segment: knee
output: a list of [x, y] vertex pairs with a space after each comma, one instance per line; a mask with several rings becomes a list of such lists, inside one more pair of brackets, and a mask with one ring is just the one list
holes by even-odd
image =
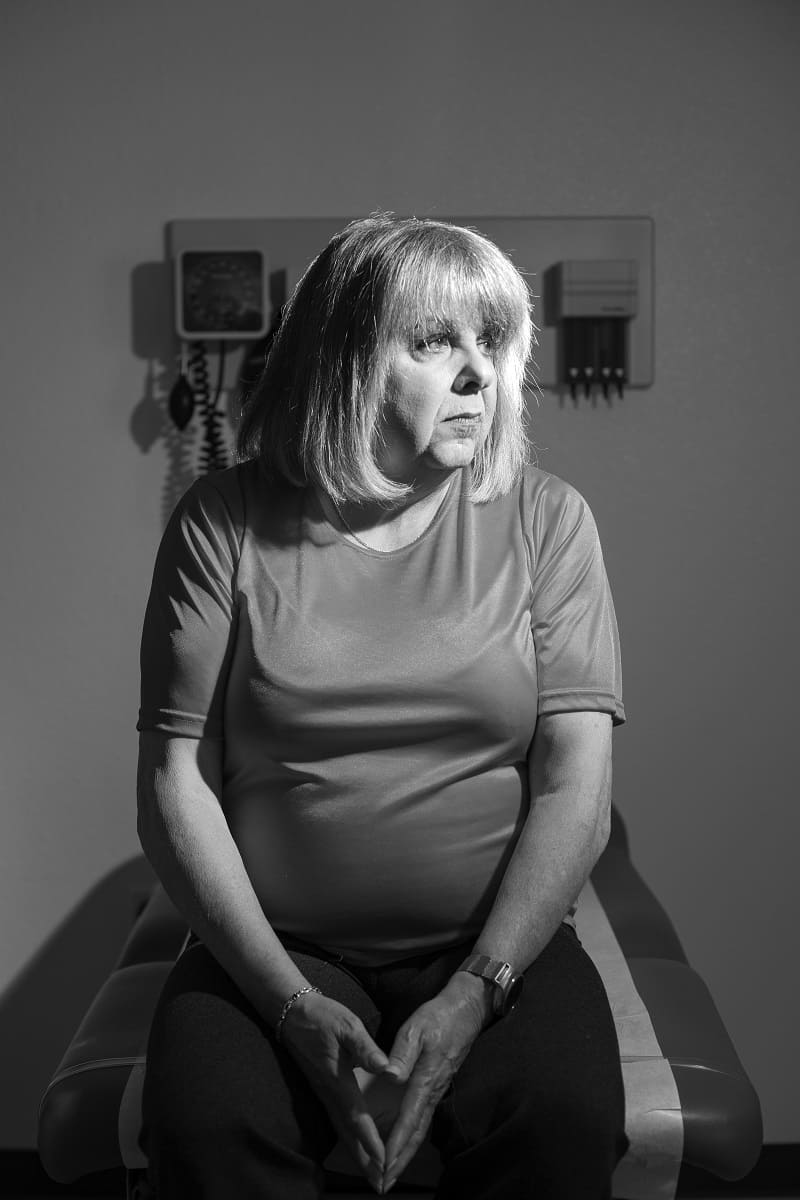
[[440, 1188], [443, 1198], [482, 1193], [481, 1186], [497, 1185], [498, 1172], [504, 1188], [503, 1195], [537, 1195], [548, 1199], [607, 1197], [614, 1169], [627, 1148], [624, 1126], [624, 1108], [603, 1102], [603, 1098], [564, 1087], [542, 1087], [534, 1080], [518, 1080], [484, 1098], [484, 1105], [460, 1103], [456, 1088], [443, 1108], [436, 1134], [446, 1165], [446, 1185]]
[[201, 1096], [190, 1089], [181, 1089], [181, 1101], [176, 1103], [177, 1096], [164, 1089], [152, 1085], [146, 1088], [143, 1100], [143, 1141], [149, 1160], [155, 1162], [167, 1159], [174, 1162], [194, 1164], [201, 1169], [203, 1163], [224, 1157], [229, 1151], [229, 1147], [237, 1141], [237, 1130], [243, 1117], [232, 1104], [216, 1105], [209, 1096]]
[[529, 1154], [540, 1159], [543, 1154], [574, 1153], [580, 1146], [582, 1154], [595, 1152], [602, 1158], [612, 1157], [616, 1162], [625, 1148], [624, 1127], [624, 1096], [607, 1090], [553, 1084], [543, 1089], [533, 1075], [529, 1078], [516, 1078], [505, 1087], [495, 1103], [492, 1124], [495, 1130], [502, 1128], [519, 1155]]
[[203, 1177], [247, 1159], [254, 1154], [265, 1162], [282, 1161], [287, 1156], [297, 1155], [323, 1159], [332, 1147], [335, 1137], [322, 1105], [308, 1089], [292, 1091], [283, 1078], [252, 1081], [244, 1071], [238, 1079], [217, 1081], [217, 1087], [181, 1085], [174, 1080], [146, 1080], [143, 1102], [143, 1140], [149, 1160]]
[[581, 1160], [581, 1171], [589, 1171], [599, 1178], [611, 1174], [627, 1148], [628, 1143], [624, 1130], [624, 1097], [591, 1089], [556, 1088], [543, 1095], [535, 1088], [518, 1089], [515, 1108], [508, 1116], [511, 1137], [517, 1153], [540, 1169], [543, 1162], [548, 1162], [555, 1178], [562, 1172], [570, 1172], [576, 1158]]

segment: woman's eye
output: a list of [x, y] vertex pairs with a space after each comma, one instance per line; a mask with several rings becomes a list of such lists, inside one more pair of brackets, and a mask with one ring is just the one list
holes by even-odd
[[445, 333], [437, 333], [418, 339], [415, 343], [415, 348], [420, 352], [437, 352], [443, 349], [449, 345], [449, 335]]

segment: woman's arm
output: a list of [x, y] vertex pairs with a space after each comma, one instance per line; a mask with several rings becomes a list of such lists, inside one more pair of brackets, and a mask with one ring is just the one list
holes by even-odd
[[[611, 716], [600, 712], [581, 711], [539, 717], [529, 757], [530, 809], [488, 917], [473, 950], [511, 963], [517, 973], [525, 969], [547, 945], [579, 893], [609, 838], [611, 775]], [[421, 1145], [435, 1108], [492, 1011], [491, 985], [477, 977], [458, 970], [438, 996], [415, 1012], [399, 1031], [390, 1055], [389, 1071], [407, 1085], [397, 1120], [386, 1144], [385, 1190], [391, 1187]]]
[[[280, 942], [263, 912], [221, 808], [222, 742], [205, 739], [180, 738], [149, 732], [141, 734], [138, 776], [138, 830], [143, 849], [171, 899], [198, 936], [269, 1026], [274, 1028], [286, 999], [308, 983]], [[282, 1040], [327, 1108], [331, 1120], [377, 1191], [385, 1161], [383, 1142], [363, 1100], [353, 1069], [356, 1065], [370, 1072], [382, 1071], [388, 1061], [357, 1016], [331, 998], [313, 993], [302, 996], [292, 1007], [282, 1027]]]
[[264, 915], [226, 821], [221, 805], [222, 741], [177, 737], [151, 732], [141, 733], [137, 781], [138, 831], [143, 850], [176, 907], [266, 1022], [275, 1026], [286, 998], [308, 983], [284, 949]]
[[539, 717], [528, 761], [530, 809], [486, 923], [475, 944], [474, 950], [511, 963], [518, 973], [526, 968], [547, 944], [573, 904], [607, 842], [610, 828], [612, 718], [604, 712], [580, 711], [547, 715]]

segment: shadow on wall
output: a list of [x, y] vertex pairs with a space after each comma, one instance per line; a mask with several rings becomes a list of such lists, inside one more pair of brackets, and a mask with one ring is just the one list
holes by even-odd
[[172, 299], [172, 265], [168, 262], [150, 262], [137, 265], [131, 276], [131, 331], [134, 357], [147, 362], [143, 394], [131, 413], [130, 432], [139, 449], [147, 455], [159, 441], [163, 443], [166, 455], [166, 468], [161, 501], [162, 525], [166, 522], [177, 502], [196, 477], [194, 438], [188, 433], [178, 430], [168, 412], [169, 393], [179, 374], [179, 351], [173, 328]]
[[40, 1100], [71, 1039], [97, 991], [119, 956], [120, 948], [154, 884], [154, 873], [142, 855], [122, 863], [92, 888], [38, 950], [0, 998], [0, 1061], [3, 1065], [3, 1088], [0, 1097], [0, 1145], [4, 1149], [26, 1149], [36, 1145], [37, 1114]]

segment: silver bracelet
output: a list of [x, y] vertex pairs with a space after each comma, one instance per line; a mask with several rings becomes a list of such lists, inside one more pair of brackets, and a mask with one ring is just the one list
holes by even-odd
[[320, 989], [311, 985], [301, 988], [288, 998], [282, 1009], [275, 1028], [275, 1035], [276, 1039], [280, 1044], [281, 1038], [282, 1026], [291, 1008], [298, 999], [304, 995], [313, 992], [322, 994]]

